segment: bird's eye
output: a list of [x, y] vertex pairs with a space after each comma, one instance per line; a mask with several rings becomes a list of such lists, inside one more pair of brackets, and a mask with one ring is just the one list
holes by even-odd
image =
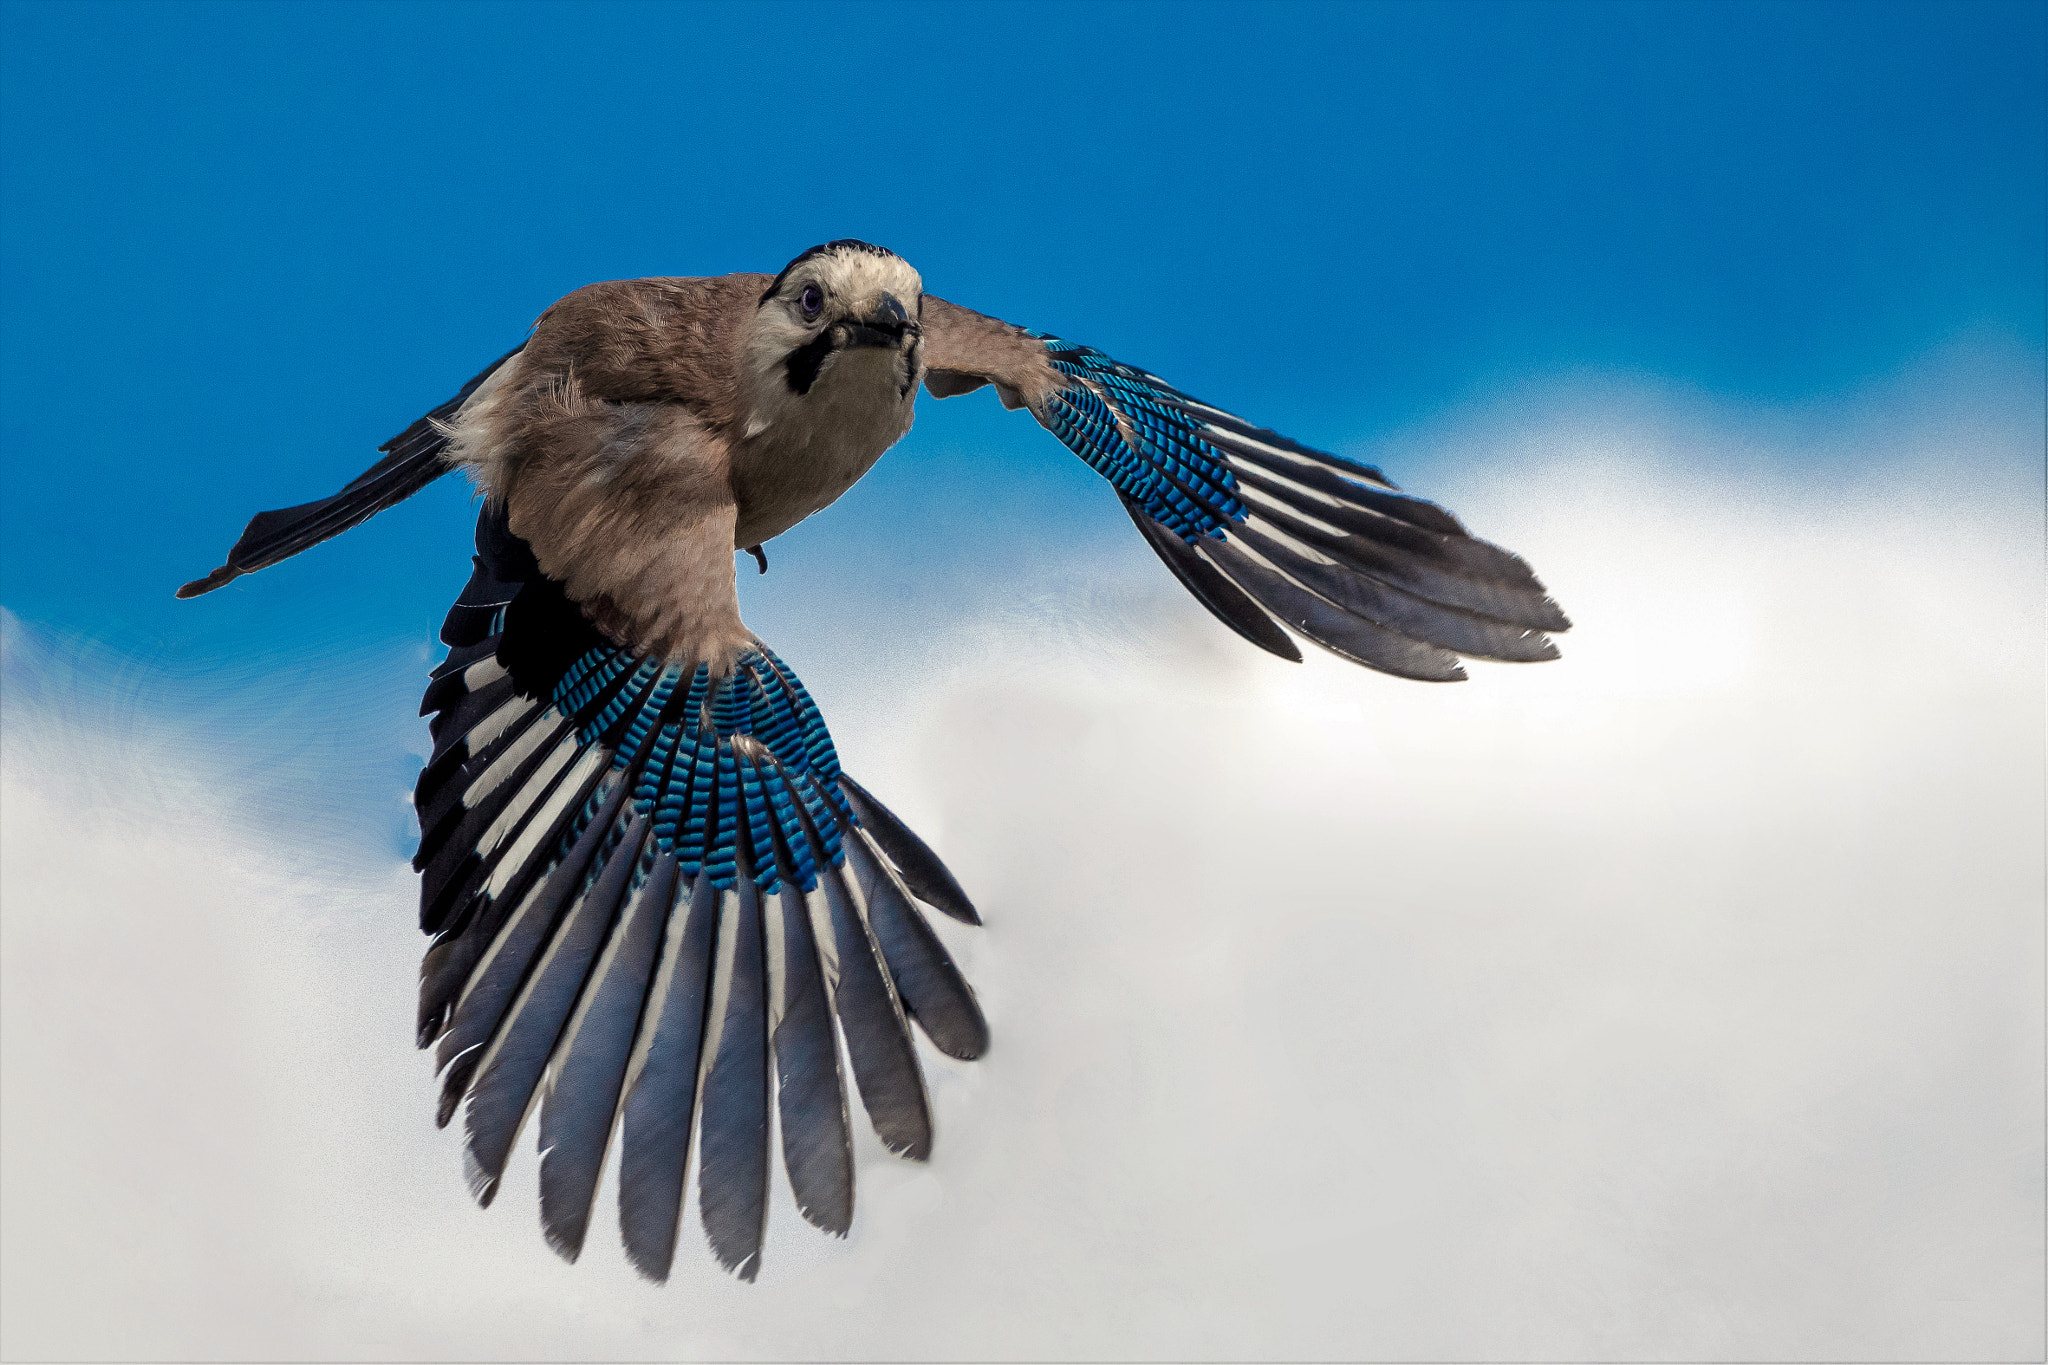
[[823, 300], [822, 290], [815, 284], [805, 286], [800, 296], [800, 307], [805, 319], [815, 318], [821, 312]]

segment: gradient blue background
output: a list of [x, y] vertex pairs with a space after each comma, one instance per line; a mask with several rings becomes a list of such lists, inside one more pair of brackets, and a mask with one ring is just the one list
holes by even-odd
[[[0, 10], [0, 460], [0, 602], [32, 625], [109, 646], [166, 694], [269, 680], [305, 709], [240, 706], [235, 723], [303, 737], [303, 715], [381, 714], [389, 699], [334, 673], [337, 657], [409, 678], [466, 566], [470, 494], [453, 480], [290, 564], [182, 604], [171, 590], [217, 565], [251, 513], [324, 495], [371, 463], [374, 448], [512, 344], [552, 298], [597, 278], [769, 269], [823, 238], [863, 236], [906, 254], [938, 295], [1105, 348], [1299, 438], [1378, 460], [1391, 433], [1504, 383], [1592, 368], [1786, 405], [1845, 391], [1964, 334], [2040, 359], [2043, 322], [2043, 7], [2039, 5], [1087, 6], [9, 5]], [[987, 394], [924, 409], [911, 436], [842, 503], [772, 546], [775, 574], [745, 589], [756, 622], [858, 607], [855, 586], [944, 609], [959, 575], [1007, 572], [1084, 542], [1140, 561], [1146, 554], [1090, 471]], [[1426, 494], [1432, 471], [1387, 461], [1393, 477]], [[769, 635], [801, 667], [803, 641]]]

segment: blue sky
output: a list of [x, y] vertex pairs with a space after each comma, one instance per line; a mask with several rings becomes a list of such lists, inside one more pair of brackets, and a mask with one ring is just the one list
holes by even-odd
[[[1372, 6], [108, 6], [8, 3], [0, 13], [0, 299], [1, 602], [27, 620], [190, 664], [304, 640], [417, 639], [461, 579], [469, 513], [453, 482], [311, 556], [196, 603], [173, 603], [169, 589], [217, 564], [249, 513], [325, 494], [368, 464], [377, 445], [507, 347], [553, 297], [596, 278], [772, 269], [813, 241], [853, 234], [894, 246], [941, 296], [1105, 348], [1300, 438], [1372, 456], [1376, 438], [1497, 384], [1582, 368], [1639, 372], [1737, 398], [1799, 402], [1884, 374], [1962, 331], [2039, 355], [2043, 323], [2043, 9], [2040, 5]], [[922, 582], [1049, 535], [1128, 536], [1087, 470], [983, 396], [922, 411], [917, 429], [829, 527], [861, 532], [869, 581]], [[1392, 468], [1425, 492], [1429, 470]]]

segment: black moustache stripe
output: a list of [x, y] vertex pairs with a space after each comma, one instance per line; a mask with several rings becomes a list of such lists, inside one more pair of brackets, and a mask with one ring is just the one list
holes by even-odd
[[900, 325], [879, 326], [869, 323], [847, 320], [828, 326], [814, 339], [790, 353], [785, 362], [787, 381], [794, 392], [804, 396], [814, 384], [825, 358], [835, 350], [863, 346], [887, 346], [899, 343], [906, 329]]
[[787, 381], [792, 391], [799, 395], [805, 395], [814, 384], [824, 360], [834, 348], [833, 341], [834, 329], [829, 327], [812, 340], [788, 354], [785, 364]]

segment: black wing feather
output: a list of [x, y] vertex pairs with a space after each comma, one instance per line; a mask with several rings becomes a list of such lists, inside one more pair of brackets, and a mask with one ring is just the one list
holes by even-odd
[[987, 1025], [972, 991], [932, 929], [882, 859], [857, 835], [847, 841], [848, 861], [866, 905], [868, 920], [907, 1013], [918, 1022], [934, 1045], [950, 1056], [970, 1061], [985, 1052], [989, 1038]]
[[451, 646], [474, 645], [502, 629], [501, 614], [520, 590], [521, 583], [500, 581], [485, 563], [481, 555], [474, 556], [472, 577], [446, 615], [439, 635], [443, 643]]
[[[433, 999], [422, 998], [422, 1012], [440, 1012], [453, 1002], [452, 1018], [438, 1038], [437, 1064], [445, 1072], [438, 1121], [446, 1125], [484, 1058], [484, 1051], [525, 985], [534, 964], [574, 896], [582, 890], [607, 841], [616, 835], [628, 787], [616, 782], [595, 820], [591, 821], [530, 900], [503, 897], [510, 919], [486, 939], [487, 924], [472, 925], [462, 938], [476, 944], [471, 960], [491, 947], [490, 961], [472, 979], [469, 971], [456, 980], [456, 963], [439, 964], [446, 969], [423, 975], [423, 998], [430, 986]], [[450, 1001], [451, 991], [460, 991], [459, 1000]]]
[[418, 1044], [424, 1049], [438, 1036], [475, 967], [500, 933], [515, 908], [524, 905], [528, 894], [557, 868], [592, 824], [607, 825], [630, 790], [625, 783], [603, 784], [609, 775], [600, 767], [570, 792], [560, 811], [540, 834], [539, 847], [553, 851], [547, 856], [529, 857], [507, 877], [502, 888], [493, 895], [488, 882], [492, 868], [477, 858], [475, 869], [462, 881], [457, 911], [429, 932], [437, 935], [422, 962]]
[[190, 598], [218, 588], [240, 576], [265, 568], [347, 530], [384, 509], [406, 499], [448, 471], [441, 457], [447, 441], [438, 424], [451, 419], [479, 386], [524, 347], [524, 341], [465, 384], [459, 392], [379, 448], [388, 454], [334, 495], [307, 504], [256, 514], [230, 551], [225, 564], [202, 579], [186, 583], [177, 591], [178, 598]]
[[1570, 624], [1522, 559], [1472, 536], [1443, 508], [1400, 492], [1379, 470], [1309, 447], [1182, 393], [1158, 378], [1086, 346], [1031, 333], [1063, 384], [1032, 399], [1034, 416], [1114, 485], [1142, 534], [1188, 590], [1232, 630], [1281, 657], [1299, 658], [1273, 620], [1359, 664], [1413, 679], [1459, 680], [1456, 653], [1519, 663], [1556, 657], [1540, 633], [1564, 631]]
[[1453, 653], [1393, 633], [1337, 607], [1251, 557], [1238, 542], [1203, 542], [1201, 551], [1240, 586], [1274, 608], [1286, 625], [1323, 647], [1346, 658], [1384, 672], [1421, 681], [1460, 681], [1465, 676]]
[[962, 887], [930, 846], [853, 779], [841, 773], [839, 782], [864, 826], [899, 873], [903, 883], [920, 899], [963, 923], [978, 925], [982, 922]]
[[1242, 638], [1276, 656], [1296, 663], [1303, 660], [1298, 648], [1260, 603], [1205, 561], [1179, 537], [1151, 517], [1129, 497], [1119, 499], [1141, 535], [1165, 565], [1202, 606]]

